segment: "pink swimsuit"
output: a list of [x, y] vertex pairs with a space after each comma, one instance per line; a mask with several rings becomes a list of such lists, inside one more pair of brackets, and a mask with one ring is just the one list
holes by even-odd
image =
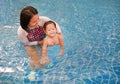
[[35, 41], [40, 41], [44, 39], [45, 38], [45, 34], [44, 30], [42, 26], [37, 27], [39, 28], [30, 29], [28, 32], [28, 33], [27, 37], [30, 42]]

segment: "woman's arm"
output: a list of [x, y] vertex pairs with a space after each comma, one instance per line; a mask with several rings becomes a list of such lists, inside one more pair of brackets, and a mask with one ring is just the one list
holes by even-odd
[[62, 33], [61, 30], [60, 26], [58, 25], [59, 24], [54, 21], [56, 23], [57, 33]]
[[43, 40], [39, 41], [36, 43], [39, 45], [43, 45]]

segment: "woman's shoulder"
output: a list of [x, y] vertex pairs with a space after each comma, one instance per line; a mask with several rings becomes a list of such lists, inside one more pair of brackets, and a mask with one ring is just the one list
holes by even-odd
[[23, 34], [23, 33], [26, 34], [28, 33], [20, 26], [19, 25], [18, 32], [17, 30], [18, 35]]
[[50, 20], [48, 17], [44, 16], [40, 16], [39, 19], [40, 17], [39, 25], [42, 26], [44, 25], [44, 23]]
[[20, 25], [18, 28], [18, 32], [21, 31], [25, 31]]
[[49, 20], [51, 19], [46, 16], [40, 16], [40, 19], [45, 20]]

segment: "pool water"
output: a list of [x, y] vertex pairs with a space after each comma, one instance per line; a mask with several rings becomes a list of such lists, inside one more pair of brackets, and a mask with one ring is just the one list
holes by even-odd
[[[120, 84], [120, 16], [119, 18], [120, 12], [120, 0], [102, 0], [104, 1], [98, 0], [63, 0], [65, 1], [59, 0], [22, 0], [1, 0], [0, 3], [0, 59], [0, 84]], [[17, 34], [17, 30], [19, 26], [19, 15], [22, 8], [29, 5], [31, 5], [38, 9], [40, 15], [48, 16], [50, 18], [56, 21], [61, 27], [62, 32], [64, 37], [65, 47], [65, 52], [63, 57], [58, 57], [59, 48], [58, 46], [50, 47], [49, 50], [49, 58], [51, 59], [51, 63], [47, 66], [43, 68], [46, 69], [42, 71], [40, 70], [30, 70], [29, 65], [29, 59], [26, 53], [22, 44], [18, 38]]]

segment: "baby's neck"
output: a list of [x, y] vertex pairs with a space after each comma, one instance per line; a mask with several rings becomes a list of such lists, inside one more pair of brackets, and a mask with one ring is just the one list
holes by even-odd
[[56, 37], [56, 35], [54, 36], [47, 36], [47, 37], [52, 39]]

